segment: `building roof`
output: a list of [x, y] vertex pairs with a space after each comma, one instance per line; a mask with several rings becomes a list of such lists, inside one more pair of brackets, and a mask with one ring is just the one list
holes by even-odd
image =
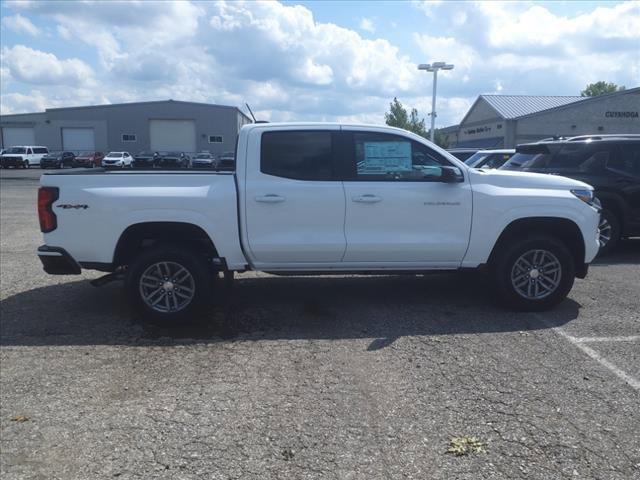
[[96, 105], [74, 106], [66, 107], [46, 108], [44, 112], [15, 113], [7, 114], [3, 114], [2, 117], [21, 115], [45, 114], [48, 112], [55, 112], [68, 110], [89, 109], [116, 108], [126, 106], [168, 104], [181, 104], [199, 106], [212, 107], [230, 109], [234, 109], [250, 121], [252, 119], [237, 107], [225, 105], [213, 104], [198, 102], [184, 101], [169, 99], [167, 100], [145, 101], [124, 103], [104, 104]]
[[527, 115], [550, 109], [585, 100], [588, 97], [574, 96], [540, 96], [518, 95], [480, 95], [499, 115], [506, 119], [513, 119]]

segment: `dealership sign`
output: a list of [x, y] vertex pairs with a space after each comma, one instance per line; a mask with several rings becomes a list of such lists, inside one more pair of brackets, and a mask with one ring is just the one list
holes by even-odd
[[606, 118], [638, 118], [639, 116], [639, 112], [637, 111], [608, 111], [604, 114]]

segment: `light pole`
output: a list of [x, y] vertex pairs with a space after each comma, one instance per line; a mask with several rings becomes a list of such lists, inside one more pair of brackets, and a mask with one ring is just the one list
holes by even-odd
[[434, 142], [434, 134], [436, 113], [435, 109], [436, 101], [437, 75], [438, 70], [452, 70], [455, 66], [452, 64], [447, 64], [444, 62], [435, 62], [431, 64], [419, 64], [418, 67], [419, 70], [425, 70], [428, 72], [433, 72], [433, 89], [432, 100], [431, 121], [431, 125], [430, 138], [431, 142]]

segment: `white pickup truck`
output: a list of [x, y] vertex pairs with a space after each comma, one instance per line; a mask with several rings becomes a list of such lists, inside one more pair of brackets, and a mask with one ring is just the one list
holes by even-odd
[[98, 169], [44, 173], [38, 199], [40, 225], [46, 243], [37, 250], [46, 272], [53, 274], [79, 274], [82, 268], [121, 273], [132, 300], [146, 316], [173, 321], [191, 315], [208, 301], [214, 275], [252, 270], [286, 274], [300, 274], [408, 272], [486, 268], [501, 299], [517, 309], [546, 309], [565, 299], [576, 277], [583, 278], [598, 251], [599, 206], [589, 185], [559, 176], [503, 171], [474, 170], [420, 136], [392, 127], [331, 124], [258, 123], [244, 126], [238, 136], [235, 172], [181, 171], [102, 171]]

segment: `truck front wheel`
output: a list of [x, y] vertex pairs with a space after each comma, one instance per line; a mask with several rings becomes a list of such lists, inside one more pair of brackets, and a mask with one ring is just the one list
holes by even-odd
[[500, 300], [507, 305], [518, 310], [538, 311], [550, 308], [561, 302], [567, 296], [573, 285], [575, 276], [575, 260], [565, 245], [558, 239], [548, 236], [533, 236], [528, 238], [517, 239], [504, 246], [503, 250], [498, 253], [492, 266], [495, 284]]
[[168, 245], [160, 245], [143, 252], [130, 266], [125, 284], [126, 290], [133, 304], [144, 318], [170, 325], [176, 324], [188, 319], [192, 319], [200, 313], [210, 297], [211, 278], [204, 265], [204, 260], [178, 246]]

